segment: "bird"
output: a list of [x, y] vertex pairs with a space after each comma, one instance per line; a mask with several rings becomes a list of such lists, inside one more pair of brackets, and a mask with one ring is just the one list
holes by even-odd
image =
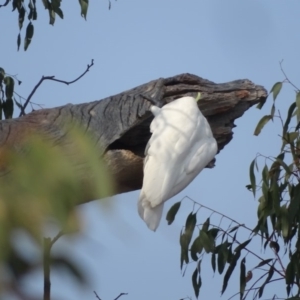
[[200, 97], [200, 93], [197, 98], [187, 96], [179, 98], [161, 107], [155, 105], [151, 105], [150, 110], [154, 116], [150, 126], [150, 131], [152, 134], [147, 144], [145, 151], [143, 183], [138, 202], [138, 213], [147, 225], [150, 230], [154, 231], [158, 228], [163, 212], [164, 202], [171, 198], [183, 190], [214, 158], [218, 150], [218, 145], [212, 133], [210, 125], [198, 107], [197, 102]]

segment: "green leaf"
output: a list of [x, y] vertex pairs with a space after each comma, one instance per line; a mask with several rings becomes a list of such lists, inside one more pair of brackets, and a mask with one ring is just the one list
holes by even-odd
[[286, 207], [287, 206], [281, 206], [280, 211], [280, 216], [281, 226], [282, 236], [285, 238], [287, 238], [289, 233], [289, 220], [288, 211]]
[[268, 167], [269, 166], [265, 165], [262, 171], [262, 177], [263, 181], [266, 185], [267, 186], [268, 186], [269, 172]]
[[48, 9], [50, 3], [48, 3], [48, 0], [42, 0], [42, 1], [44, 5], [45, 9]]
[[276, 158], [276, 160], [285, 170], [288, 175], [291, 175], [292, 173], [292, 172], [287, 164], [282, 160], [278, 158]]
[[21, 30], [23, 25], [25, 14], [25, 9], [22, 5], [21, 8], [19, 10], [19, 19], [18, 17], [19, 25], [19, 29]]
[[7, 99], [5, 102], [3, 102], [2, 106], [5, 118], [7, 119], [11, 119], [13, 115], [13, 111], [14, 107], [12, 98]]
[[60, 7], [61, 1], [62, 0], [51, 0], [52, 8], [55, 9]]
[[20, 46], [21, 42], [21, 36], [19, 32], [17, 39], [17, 50], [19, 51]]
[[266, 115], [261, 118], [261, 119], [258, 123], [255, 129], [254, 134], [256, 136], [258, 136], [260, 133], [262, 129], [268, 122], [268, 121], [272, 119], [272, 116], [270, 115]]
[[214, 274], [215, 273], [216, 267], [216, 254], [217, 253], [213, 252], [211, 258], [211, 263]]
[[270, 92], [271, 94], [273, 91], [273, 100], [275, 101], [277, 97], [281, 90], [282, 86], [282, 82], [276, 82], [273, 86]]
[[5, 77], [5, 70], [4, 69], [0, 67], [0, 84], [1, 82]]
[[[294, 218], [299, 214], [300, 202], [300, 184], [298, 184], [295, 188], [295, 193], [294, 191], [292, 198], [291, 196], [290, 202], [288, 208], [288, 218], [291, 225], [294, 221]], [[296, 222], [298, 221], [296, 220], [295, 220]]]
[[180, 235], [180, 242], [181, 250], [180, 265], [182, 270], [183, 265], [184, 261], [187, 265], [189, 263], [188, 248], [189, 243], [188, 238], [186, 234], [181, 232]]
[[296, 96], [296, 100], [295, 103], [296, 101], [297, 111], [297, 122], [299, 122], [300, 120], [300, 92], [297, 92]]
[[270, 114], [272, 118], [273, 119], [275, 112], [275, 107], [274, 102], [271, 109], [271, 114]]
[[89, 1], [87, 0], [79, 0], [79, 1], [81, 8], [81, 16], [85, 18], [86, 21], [87, 10], [88, 10]]
[[206, 252], [209, 253], [214, 251], [214, 240], [211, 236], [210, 238], [207, 233], [201, 229], [199, 238]]
[[[269, 172], [269, 177], [272, 181], [273, 182], [278, 180], [281, 170], [280, 168], [280, 164], [275, 160], [271, 166]], [[277, 158], [278, 158], [282, 160], [284, 159], [284, 152], [277, 156]]]
[[273, 259], [268, 259], [261, 261], [257, 266], [252, 269], [255, 269], [265, 265], [266, 264], [270, 263]]
[[299, 134], [298, 132], [289, 132], [288, 135], [288, 142], [290, 143], [294, 141], [298, 138]]
[[54, 7], [54, 11], [62, 20], [64, 18], [63, 11], [59, 8], [61, 7]]
[[194, 214], [191, 212], [188, 216], [186, 220], [185, 229], [185, 233], [188, 238], [188, 244], [190, 243], [197, 221], [196, 213]]
[[207, 218], [207, 219], [204, 223], [202, 227], [202, 230], [205, 232], [207, 232], [209, 228], [210, 222], [210, 218]]
[[5, 90], [5, 95], [7, 99], [11, 99], [13, 97], [14, 89], [14, 85], [15, 83], [13, 78], [9, 76], [6, 76], [4, 79], [4, 84], [6, 85]]
[[286, 132], [283, 137], [282, 140], [282, 145], [281, 150], [282, 152], [287, 144], [291, 145], [291, 147], [294, 147], [294, 141], [298, 138], [299, 134], [298, 132]]
[[224, 293], [227, 287], [228, 283], [229, 280], [235, 268], [237, 262], [240, 256], [240, 251], [237, 251], [233, 256], [230, 264], [226, 272], [224, 277], [222, 290], [221, 293], [222, 294]]
[[50, 25], [54, 25], [55, 21], [55, 11], [53, 9], [49, 8], [48, 10], [49, 16], [49, 23]]
[[228, 245], [227, 241], [220, 245], [218, 252], [218, 260], [217, 258], [218, 270], [219, 274], [222, 274], [224, 270], [227, 261], [228, 255]]
[[279, 189], [278, 182], [274, 180], [271, 187], [272, 199], [272, 205], [274, 210], [276, 214], [279, 214], [280, 208], [280, 193]]
[[249, 244], [252, 239], [251, 237], [250, 239], [249, 239], [246, 241], [242, 243], [238, 246], [236, 248], [234, 251], [237, 252], [239, 252], [243, 249]]
[[285, 276], [285, 280], [287, 285], [292, 285], [294, 284], [295, 274], [296, 269], [295, 266], [295, 262], [292, 258], [291, 260], [288, 264], [286, 270]]
[[255, 198], [256, 190], [256, 178], [254, 172], [254, 168], [256, 160], [255, 158], [251, 163], [250, 165], [250, 169], [249, 171], [250, 175], [250, 179], [252, 190], [254, 196]]
[[197, 261], [198, 259], [198, 258], [197, 254], [201, 254], [201, 253], [203, 249], [203, 245], [201, 241], [200, 236], [198, 236], [194, 241], [191, 247], [191, 256], [194, 261]]
[[175, 217], [181, 205], [181, 202], [178, 202], [174, 204], [169, 210], [167, 214], [166, 219], [168, 223], [168, 225], [171, 225], [175, 219]]
[[259, 298], [263, 295], [263, 291], [266, 284], [268, 284], [272, 277], [274, 273], [274, 269], [273, 265], [272, 265], [269, 270], [268, 275], [265, 281], [261, 287], [260, 287], [258, 292]]
[[34, 27], [32, 23], [30, 22], [27, 27], [26, 30], [26, 32], [24, 44], [24, 50], [26, 51], [28, 47], [31, 42], [34, 32]]
[[242, 300], [243, 298], [244, 293], [246, 285], [246, 265], [245, 267], [246, 258], [244, 257], [241, 262], [240, 265], [240, 299]]
[[193, 273], [192, 278], [192, 282], [196, 298], [198, 298], [200, 290], [202, 283], [200, 275], [197, 268], [196, 268], [194, 272]]
[[191, 212], [188, 216], [186, 220], [185, 230], [183, 234], [182, 232], [180, 236], [181, 254], [181, 269], [182, 267], [184, 262], [188, 263], [189, 261], [188, 253], [189, 251], [189, 244], [190, 244], [194, 229], [197, 221], [196, 217], [196, 213], [194, 214]]
[[[219, 232], [219, 229], [217, 228], [212, 228], [207, 232], [208, 236], [213, 238], [213, 240], [215, 240]], [[202, 229], [203, 231], [203, 228]]]
[[228, 233], [231, 233], [237, 230], [240, 226], [241, 225], [237, 225], [235, 226], [228, 231]]
[[262, 191], [264, 198], [266, 202], [267, 204], [269, 200], [269, 191], [268, 187], [264, 181], [262, 184]]
[[294, 104], [293, 102], [289, 108], [286, 120], [283, 128], [283, 132], [282, 136], [286, 136], [284, 135], [286, 134], [288, 130], [289, 124], [290, 123], [293, 112], [296, 107], [296, 103], [294, 101]]

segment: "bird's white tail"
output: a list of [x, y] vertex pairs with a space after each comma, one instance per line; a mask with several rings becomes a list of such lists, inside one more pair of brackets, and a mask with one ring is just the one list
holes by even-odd
[[152, 208], [150, 202], [146, 200], [144, 196], [141, 195], [138, 202], [138, 211], [140, 216], [145, 222], [150, 230], [155, 231], [159, 225], [162, 216], [163, 208], [163, 203]]

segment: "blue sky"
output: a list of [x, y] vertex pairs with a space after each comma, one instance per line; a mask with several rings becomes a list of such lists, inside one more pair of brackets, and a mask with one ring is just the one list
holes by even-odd
[[[17, 14], [10, 13], [10, 8], [0, 8], [0, 28], [7, 28], [1, 39], [1, 67], [11, 74], [17, 74], [23, 82], [18, 88], [18, 93], [27, 96], [42, 75], [55, 75], [60, 79], [71, 80], [82, 72], [91, 59], [95, 59], [95, 65], [83, 79], [69, 87], [53, 82], [45, 82], [31, 101], [41, 104], [46, 108], [72, 103], [88, 102], [110, 96], [160, 77], [166, 77], [189, 72], [218, 83], [247, 78], [269, 90], [275, 82], [283, 79], [278, 62], [284, 58], [284, 68], [291, 80], [300, 85], [299, 51], [300, 5], [298, 1], [281, 2], [277, 1], [182, 1], [174, 0], [122, 1], [112, 1], [112, 9], [108, 11], [108, 1], [91, 1], [86, 22], [81, 18], [77, 1], [61, 4], [66, 18], [62, 21], [57, 19], [54, 27], [48, 25], [47, 13], [38, 0], [39, 17], [32, 42], [27, 52], [16, 52]], [[113, 210], [105, 210], [97, 201], [80, 207], [84, 226], [84, 233], [80, 238], [71, 237], [62, 239], [56, 244], [55, 251], [68, 253], [85, 269], [90, 280], [90, 285], [84, 289], [70, 280], [66, 280], [63, 274], [53, 273], [52, 291], [56, 299], [95, 299], [93, 290], [97, 291], [102, 300], [113, 300], [121, 291], [130, 293], [120, 299], [125, 300], [179, 299], [188, 296], [194, 297], [190, 277], [194, 267], [188, 268], [185, 278], [181, 275], [179, 265], [179, 232], [193, 206], [187, 200], [172, 226], [168, 226], [163, 219], [156, 233], [150, 232], [138, 216], [136, 204], [140, 191], [119, 195], [110, 200], [113, 204]], [[257, 202], [244, 186], [249, 183], [248, 174], [249, 164], [257, 154], [278, 155], [280, 140], [277, 135], [280, 131], [279, 124], [269, 124], [258, 138], [252, 134], [257, 122], [270, 108], [270, 102], [262, 111], [252, 108], [241, 118], [237, 120], [233, 140], [218, 154], [215, 168], [204, 170], [189, 187], [167, 203], [165, 211], [175, 202], [187, 195], [195, 200], [247, 225], [251, 228], [255, 226]], [[202, 299], [219, 299], [222, 286], [221, 276], [213, 275], [208, 256], [202, 264], [203, 286], [200, 293]], [[278, 106], [284, 115], [295, 94], [290, 87], [286, 86], [278, 99]], [[33, 294], [42, 293], [42, 274], [35, 274], [26, 283]], [[222, 299], [227, 299], [239, 290], [238, 273], [230, 279], [230, 284]], [[285, 296], [285, 285], [277, 284], [265, 292], [265, 296], [272, 296], [274, 291], [280, 296]], [[198, 222], [203, 222], [211, 213], [201, 209]], [[262, 252], [258, 241], [253, 248], [268, 259], [272, 254]], [[258, 262], [247, 255], [247, 267], [254, 267]], [[246, 233], [241, 239], [248, 239]]]

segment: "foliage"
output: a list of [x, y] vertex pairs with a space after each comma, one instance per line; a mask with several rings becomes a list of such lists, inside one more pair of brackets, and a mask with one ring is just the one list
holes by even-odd
[[[76, 78], [70, 81], [55, 78], [55, 76], [43, 76], [35, 86], [27, 98], [25, 98], [18, 94], [14, 89], [16, 80], [20, 86], [22, 82], [16, 78], [18, 77], [6, 74], [4, 69], [0, 67], [0, 122], [2, 119], [2, 112], [4, 115], [4, 119], [9, 119], [13, 117], [14, 109], [16, 105], [20, 111], [19, 117], [26, 115], [25, 111], [29, 103], [33, 111], [33, 105], [39, 105], [32, 102], [31, 100], [36, 91], [45, 80], [50, 80], [68, 85], [72, 84], [76, 82], [86, 75], [86, 74], [94, 64], [94, 60], [92, 59], [90, 64], [87, 65], [86, 70], [82, 73]], [[19, 100], [17, 100], [15, 96], [18, 96]]]
[[[62, 268], [73, 274], [80, 284], [85, 284], [85, 279], [75, 263], [66, 256], [51, 256], [51, 248], [61, 235], [79, 231], [81, 226], [80, 218], [75, 207], [84, 200], [91, 200], [105, 197], [113, 194], [113, 188], [109, 173], [101, 159], [92, 139], [87, 133], [73, 122], [69, 124], [65, 119], [67, 126], [60, 129], [68, 132], [62, 146], [55, 146], [45, 134], [34, 134], [30, 133], [18, 141], [18, 146], [14, 145], [10, 146], [8, 141], [0, 150], [0, 243], [1, 247], [0, 256], [0, 269], [7, 275], [5, 279], [0, 278], [0, 296], [7, 290], [21, 296], [23, 292], [20, 288], [20, 281], [42, 265], [40, 261], [29, 259], [15, 237], [20, 235], [30, 241], [38, 250], [42, 259], [44, 272], [44, 299], [50, 299], [50, 268]], [[66, 81], [50, 76], [43, 76], [26, 99], [15, 92], [15, 81], [21, 83], [16, 77], [6, 74], [3, 68], [0, 68], [0, 114], [2, 120], [2, 112], [6, 123], [10, 122], [15, 110], [15, 103], [20, 111], [20, 116], [25, 115], [26, 104], [31, 104], [31, 99], [37, 89], [44, 80], [48, 79], [69, 85], [77, 81], [85, 75], [93, 65], [93, 59], [84, 72], [72, 81]], [[55, 238], [43, 238], [45, 226], [50, 222], [61, 230]], [[19, 96], [20, 102], [16, 100], [15, 95]]]
[[[20, 109], [22, 105], [18, 102], [14, 96], [14, 93], [15, 81], [13, 77], [6, 74], [4, 69], [0, 67], [0, 120], [2, 120], [4, 114], [4, 119], [8, 119], [12, 118], [14, 109], [14, 104], [16, 104]], [[20, 85], [22, 81], [17, 80]]]
[[[77, 232], [81, 225], [80, 218], [74, 206], [87, 197], [91, 200], [105, 197], [112, 194], [112, 187], [109, 175], [98, 155], [93, 142], [80, 128], [73, 129], [67, 128], [69, 139], [65, 147], [55, 147], [43, 136], [28, 136], [18, 151], [8, 147], [1, 148], [0, 155], [0, 241], [1, 246], [0, 259], [0, 268], [10, 274], [11, 286], [17, 289], [19, 280], [37, 267], [37, 263], [24, 258], [24, 253], [15, 247], [17, 242], [13, 238], [17, 231], [29, 238], [42, 252], [43, 244], [48, 241], [52, 246], [54, 242], [49, 239], [43, 239], [45, 224], [50, 220], [65, 233]], [[67, 268], [80, 282], [84, 282], [81, 274], [68, 257], [53, 257], [50, 262], [53, 266]], [[0, 295], [4, 288], [4, 282], [0, 279]]]
[[[12, 11], [16, 11], [18, 15], [18, 22], [19, 32], [17, 38], [17, 48], [19, 51], [21, 44], [21, 31], [22, 29], [26, 15], [28, 20], [24, 40], [24, 50], [26, 51], [32, 40], [34, 33], [34, 26], [33, 22], [37, 20], [38, 16], [38, 11], [36, 3], [36, 0], [4, 0], [4, 4], [0, 4], [0, 8], [7, 6], [10, 2], [12, 5]], [[64, 20], [64, 13], [61, 7], [62, 0], [42, 0], [44, 7], [48, 12], [49, 18], [49, 24], [54, 25], [56, 17], [57, 16]], [[86, 20], [88, 10], [89, 6], [89, 0], [78, 0], [80, 7], [80, 13], [82, 17]], [[108, 0], [109, 6], [109, 10], [111, 7], [111, 2], [112, 1]]]
[[[251, 162], [249, 172], [250, 184], [246, 186], [253, 193], [254, 197], [258, 194], [257, 225], [251, 229], [220, 213], [210, 209], [190, 199], [198, 210], [188, 215], [184, 229], [180, 234], [181, 260], [181, 269], [194, 261], [196, 265], [192, 277], [192, 283], [196, 297], [198, 298], [202, 282], [200, 265], [206, 255], [210, 255], [212, 270], [223, 275], [223, 284], [221, 292], [223, 294], [235, 269], [239, 269], [240, 276], [239, 293], [240, 299], [250, 298], [249, 292], [253, 291], [253, 299], [257, 299], [263, 296], [265, 288], [272, 283], [281, 281], [286, 289], [287, 299], [300, 299], [300, 159], [300, 91], [288, 78], [281, 67], [285, 80], [274, 84], [270, 92], [273, 98], [270, 114], [263, 116], [256, 126], [254, 134], [259, 135], [263, 128], [270, 120], [279, 119], [282, 129], [281, 138], [282, 144], [276, 157], [263, 157], [265, 162], [260, 169], [259, 155]], [[282, 119], [280, 112], [276, 116], [276, 100], [285, 82], [291, 85], [296, 89], [295, 101], [291, 103], [286, 118]], [[210, 216], [203, 224], [198, 224], [197, 213], [204, 208], [221, 217], [220, 225], [212, 225]], [[272, 257], [264, 258], [248, 247], [256, 239], [260, 239], [264, 251], [269, 246], [273, 253]], [[180, 206], [180, 201], [169, 210], [167, 217], [168, 223], [172, 223]], [[254, 268], [248, 268], [246, 258], [250, 254], [259, 261]], [[250, 232], [249, 238], [241, 243], [237, 235], [241, 230]], [[228, 219], [230, 223], [227, 228], [221, 226], [224, 219]], [[262, 108], [265, 103], [260, 103], [257, 107]], [[259, 172], [261, 177], [260, 181], [256, 180]], [[275, 294], [272, 299], [278, 299]]]

